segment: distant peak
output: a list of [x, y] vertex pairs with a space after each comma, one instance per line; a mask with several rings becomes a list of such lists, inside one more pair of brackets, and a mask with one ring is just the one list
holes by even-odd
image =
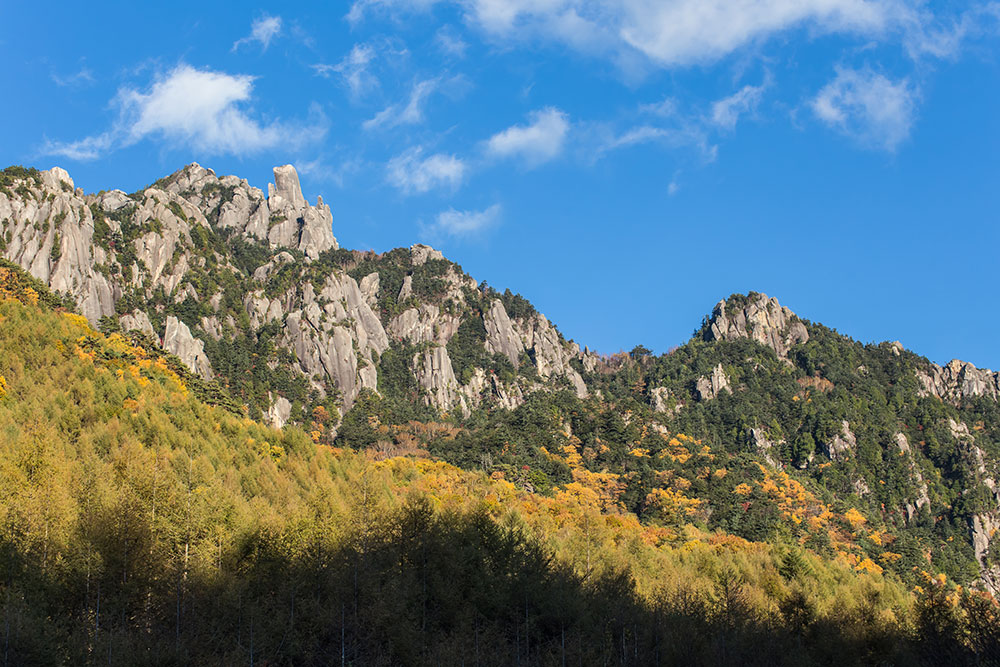
[[709, 341], [718, 340], [726, 340], [731, 341], [743, 338], [750, 338], [773, 349], [779, 357], [786, 358], [789, 348], [794, 345], [808, 341], [810, 335], [796, 314], [786, 307], [781, 306], [777, 299], [762, 293], [750, 292], [746, 294], [733, 294], [727, 299], [718, 302], [703, 332], [704, 339]]

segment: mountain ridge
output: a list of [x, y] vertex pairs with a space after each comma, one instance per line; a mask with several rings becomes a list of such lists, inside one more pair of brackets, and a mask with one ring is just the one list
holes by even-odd
[[[421, 450], [467, 468], [481, 468], [546, 494], [584, 475], [608, 475], [615, 503], [646, 521], [676, 522], [687, 514], [663, 506], [697, 499], [699, 523], [753, 540], [788, 530], [808, 547], [859, 563], [883, 558], [880, 544], [862, 541], [847, 548], [825, 536], [826, 524], [804, 522], [810, 510], [779, 509], [761, 464], [845, 508], [857, 506], [906, 545], [898, 560], [880, 560], [904, 577], [926, 557], [958, 579], [1000, 591], [1000, 565], [991, 544], [1000, 520], [1000, 375], [960, 361], [940, 366], [893, 343], [866, 345], [802, 318], [764, 294], [733, 295], [717, 303], [690, 341], [659, 357], [640, 346], [627, 353], [599, 355], [569, 340], [525, 298], [478, 282], [433, 248], [420, 244], [379, 253], [341, 249], [332, 230], [332, 213], [320, 197], [314, 207], [302, 195], [294, 167], [278, 167], [267, 194], [242, 180], [191, 164], [135, 194], [112, 190], [86, 196], [63, 169], [9, 168], [0, 173], [0, 255], [74, 301], [91, 324], [106, 332], [139, 331], [180, 360], [198, 381], [206, 401], [234, 406], [275, 426], [301, 425], [318, 446], [345, 446], [382, 452]], [[712, 483], [677, 434], [701, 441], [733, 473]]]

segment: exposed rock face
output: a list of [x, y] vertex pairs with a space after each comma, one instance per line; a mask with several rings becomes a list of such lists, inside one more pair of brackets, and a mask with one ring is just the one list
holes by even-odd
[[520, 337], [525, 350], [529, 351], [534, 359], [539, 375], [544, 379], [560, 376], [564, 377], [569, 381], [578, 397], [583, 398], [589, 394], [583, 379], [570, 363], [571, 359], [585, 357], [576, 344], [564, 341], [558, 332], [543, 315], [537, 314], [519, 324]]
[[410, 246], [411, 254], [411, 261], [414, 266], [419, 266], [424, 264], [427, 260], [432, 259], [440, 260], [444, 258], [442, 253], [429, 246], [422, 244], [415, 244]]
[[912, 450], [908, 440], [903, 433], [897, 433], [894, 440], [901, 457], [906, 457], [910, 473], [911, 481], [915, 484], [917, 491], [916, 497], [905, 501], [904, 507], [908, 523], [912, 522], [914, 517], [922, 507], [930, 505], [930, 499], [928, 493], [928, 487], [913, 457]]
[[830, 459], [835, 461], [842, 458], [852, 456], [856, 450], [857, 442], [855, 434], [851, 431], [849, 422], [843, 419], [841, 432], [835, 436], [828, 442], [822, 445], [823, 450]]
[[676, 401], [667, 388], [663, 387], [654, 387], [650, 392], [650, 404], [654, 411], [675, 414], [683, 407]]
[[309, 206], [302, 194], [297, 174], [292, 164], [274, 168], [275, 186], [269, 186], [268, 204], [270, 211], [268, 239], [272, 245], [297, 248], [303, 251], [308, 258], [315, 259], [324, 251], [339, 247], [332, 233], [332, 215], [329, 207], [325, 205], [320, 196], [316, 207]]
[[377, 272], [373, 272], [362, 279], [359, 284], [360, 289], [366, 302], [370, 308], [374, 309], [376, 304], [377, 296], [380, 286], [380, 277]]
[[205, 380], [211, 380], [213, 376], [211, 365], [204, 351], [204, 342], [193, 337], [187, 325], [173, 316], [168, 316], [166, 320], [166, 328], [162, 344], [163, 348], [177, 356], [190, 370]]
[[748, 441], [752, 449], [761, 455], [767, 463], [773, 467], [778, 468], [782, 467], [780, 462], [772, 455], [772, 449], [776, 446], [784, 444], [784, 440], [775, 441], [771, 441], [765, 431], [759, 428], [750, 428], [748, 432]]
[[417, 344], [429, 342], [441, 345], [446, 345], [457, 331], [461, 321], [457, 315], [445, 313], [436, 305], [425, 304], [417, 308], [408, 309], [390, 321], [388, 332], [394, 338]]
[[931, 363], [926, 370], [917, 370], [917, 378], [925, 395], [930, 395], [951, 403], [958, 404], [966, 399], [981, 396], [997, 399], [1000, 395], [1000, 374], [986, 369], [977, 369], [973, 364], [955, 359], [943, 367]]
[[338, 245], [332, 231], [332, 213], [320, 197], [315, 207], [309, 205], [302, 194], [297, 174], [293, 166], [287, 164], [273, 169], [275, 184], [269, 185], [267, 198], [260, 189], [249, 186], [246, 180], [233, 176], [217, 177], [213, 171], [193, 163], [169, 178], [165, 190], [186, 200], [199, 212], [219, 210], [218, 225], [224, 228], [232, 228], [246, 237], [269, 242], [270, 247], [290, 247], [301, 251], [310, 259], [315, 259], [325, 250], [336, 249]]
[[375, 357], [388, 348], [388, 338], [380, 321], [369, 306], [356, 282], [345, 274], [330, 274], [318, 295], [311, 283], [306, 283], [301, 290], [301, 297], [293, 287], [280, 298], [267, 299], [264, 290], [258, 290], [247, 306], [252, 318], [263, 323], [285, 319], [280, 342], [295, 352], [299, 368], [321, 395], [326, 395], [323, 379], [330, 378], [341, 392], [344, 407], [350, 409], [362, 388], [376, 390], [377, 384]]
[[699, 378], [696, 382], [695, 387], [696, 395], [699, 401], [710, 400], [716, 398], [723, 390], [731, 392], [728, 378], [720, 362], [713, 370], [711, 376]]
[[1, 254], [56, 290], [73, 296], [82, 314], [95, 324], [102, 316], [114, 315], [114, 303], [121, 295], [108, 279], [93, 268], [108, 261], [105, 252], [93, 244], [94, 222], [89, 205], [92, 200], [76, 193], [72, 180], [64, 170], [57, 167], [41, 173], [41, 183], [26, 182], [30, 195], [24, 197], [0, 191], [0, 220], [5, 246]]
[[808, 331], [791, 310], [781, 306], [775, 297], [769, 299], [766, 295], [751, 293], [748, 301], [740, 308], [733, 310], [727, 309], [726, 301], [720, 301], [714, 309], [705, 334], [706, 340], [736, 340], [740, 338], [750, 338], [773, 349], [779, 357], [786, 358], [789, 348], [794, 345], [808, 341]]
[[118, 319], [122, 330], [127, 331], [137, 330], [159, 340], [146, 312], [139, 310], [123, 315]]
[[502, 354], [516, 367], [519, 362], [520, 356], [524, 348], [522, 341], [514, 330], [501, 300], [495, 300], [489, 309], [484, 315], [484, 323], [486, 330], [486, 348], [488, 352]]
[[463, 411], [468, 411], [468, 403], [460, 385], [455, 376], [450, 357], [444, 347], [435, 347], [426, 351], [415, 361], [416, 376], [419, 384], [428, 391], [431, 404], [445, 410], [452, 406], [459, 405]]
[[[291, 414], [291, 403], [284, 397], [279, 395], [271, 404], [271, 406], [265, 414], [265, 421], [276, 428], [282, 428], [288, 421]], [[271, 397], [269, 392], [269, 398]]]

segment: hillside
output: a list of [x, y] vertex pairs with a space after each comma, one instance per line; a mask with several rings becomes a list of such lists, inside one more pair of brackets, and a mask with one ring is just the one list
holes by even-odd
[[[667, 355], [643, 349], [602, 357], [568, 340], [522, 296], [485, 287], [426, 245], [377, 254], [338, 249], [328, 206], [305, 202], [292, 167], [277, 168], [267, 196], [239, 179], [191, 165], [138, 193], [82, 193], [64, 171], [9, 168], [0, 175], [1, 266], [0, 397], [8, 603], [18, 647], [45, 662], [85, 663], [104, 650], [116, 661], [231, 663], [257, 651], [276, 662], [311, 663], [350, 649], [352, 661], [437, 664], [494, 645], [485, 661], [556, 664], [560, 656], [606, 655], [626, 665], [676, 661], [693, 650], [702, 662], [825, 664], [850, 653], [862, 662], [911, 662], [945, 651], [957, 661], [996, 658], [995, 604], [961, 586], [998, 592], [1000, 551], [991, 545], [1000, 520], [1000, 416], [998, 375], [957, 361], [942, 368], [892, 342], [866, 346], [798, 316], [762, 294], [734, 295], [716, 305], [689, 342]], [[212, 638], [236, 633], [233, 645], [215, 649]], [[455, 600], [451, 579], [476, 594]], [[52, 629], [40, 618], [66, 617]], [[693, 632], [704, 644], [684, 645]]]

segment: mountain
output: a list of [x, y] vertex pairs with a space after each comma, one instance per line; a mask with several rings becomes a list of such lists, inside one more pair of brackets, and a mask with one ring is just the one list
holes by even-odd
[[[503, 496], [505, 511], [527, 507], [526, 519], [579, 574], [586, 527], [535, 523], [540, 516], [581, 516], [573, 503], [585, 503], [605, 520], [629, 528], [609, 541], [634, 544], [631, 555], [615, 552], [647, 595], [663, 582], [648, 567], [680, 568], [689, 544], [731, 544], [768, 554], [743, 592], [761, 596], [755, 611], [768, 616], [791, 599], [791, 588], [776, 583], [787, 558], [827, 581], [849, 574], [893, 589], [886, 599], [903, 600], [913, 587], [966, 597], [954, 584], [999, 592], [1000, 550], [993, 542], [1000, 523], [1000, 375], [957, 360], [940, 367], [894, 343], [863, 344], [795, 314], [764, 294], [733, 295], [719, 302], [686, 344], [661, 356], [639, 346], [627, 353], [599, 355], [568, 340], [522, 296], [482, 285], [434, 249], [420, 244], [380, 254], [339, 249], [328, 205], [305, 201], [293, 167], [276, 167], [267, 195], [240, 179], [192, 164], [139, 192], [83, 193], [65, 171], [12, 167], [0, 172], [0, 250], [20, 304], [27, 288], [49, 308], [77, 311], [84, 344], [70, 345], [70, 333], [46, 339], [54, 315], [18, 311], [46, 343], [35, 355], [80, 346], [83, 361], [169, 385], [176, 377], [195, 417], [175, 420], [166, 398], [151, 401], [159, 411], [137, 421], [121, 411], [125, 398], [111, 400], [108, 410], [140, 448], [173, 452], [209, 422], [221, 425], [208, 462], [234, 479], [232, 453], [268, 446], [266, 459], [299, 461], [264, 485], [249, 483], [236, 494], [251, 504], [254, 489], [287, 488], [318, 453], [339, 459], [356, 450], [378, 465], [438, 458], [456, 467], [433, 472], [411, 468], [388, 486], [424, 485], [439, 500], [464, 483], [488, 504]], [[36, 412], [10, 415], [8, 428], [22, 432], [29, 423], [48, 424], [49, 439], [77, 447], [80, 417]], [[11, 343], [0, 364], [0, 374], [29, 387], [24, 336]], [[892, 608], [901, 633], [913, 632], [919, 598]], [[831, 590], [809, 592], [813, 613], [830, 620]], [[298, 508], [313, 491], [299, 489], [269, 503]], [[93, 387], [64, 402], [84, 406], [107, 394]], [[294, 518], [275, 508], [280, 516], [284, 539], [295, 541]], [[237, 543], [259, 529], [226, 528]], [[126, 400], [144, 404], [134, 387]]]

